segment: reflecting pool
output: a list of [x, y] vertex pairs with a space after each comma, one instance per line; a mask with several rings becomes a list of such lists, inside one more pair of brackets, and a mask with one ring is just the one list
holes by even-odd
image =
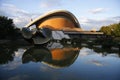
[[101, 45], [93, 46], [92, 47], [86, 44], [82, 44], [72, 45], [70, 43], [67, 45], [62, 44], [58, 42], [53, 42], [45, 46], [20, 46], [4, 45], [0, 45], [0, 80], [120, 80], [120, 51], [119, 49], [115, 49], [113, 50], [109, 49], [101, 48]]

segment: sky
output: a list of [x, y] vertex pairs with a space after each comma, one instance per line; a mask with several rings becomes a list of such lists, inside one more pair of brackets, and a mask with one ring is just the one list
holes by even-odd
[[15, 25], [20, 28], [24, 27], [27, 24], [32, 20], [30, 19], [34, 19], [50, 11], [59, 10], [67, 10], [74, 14], [78, 20], [80, 24], [82, 29], [87, 30], [95, 29], [98, 30], [103, 26], [109, 25], [111, 24], [120, 22], [120, 4], [119, 6], [120, 0], [0, 0], [0, 15], [2, 16], [6, 16], [13, 19]]

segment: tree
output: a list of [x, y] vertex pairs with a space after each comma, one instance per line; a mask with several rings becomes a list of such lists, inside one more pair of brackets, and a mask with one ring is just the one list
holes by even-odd
[[0, 39], [11, 39], [15, 38], [16, 34], [17, 36], [20, 31], [20, 29], [15, 27], [15, 26], [12, 19], [9, 18], [4, 16], [0, 16]]
[[112, 24], [107, 26], [102, 26], [100, 30], [101, 31], [105, 33], [107, 35], [115, 36], [116, 37], [120, 36], [120, 23], [116, 24]]
[[115, 28], [113, 32], [114, 36], [118, 36], [116, 37], [120, 36], [120, 23], [118, 24], [117, 25], [116, 23]]

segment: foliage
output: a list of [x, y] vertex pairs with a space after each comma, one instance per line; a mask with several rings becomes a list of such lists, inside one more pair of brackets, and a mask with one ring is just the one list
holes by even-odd
[[115, 23], [117, 24], [113, 24], [106, 26], [102, 26], [100, 30], [101, 31], [105, 33], [107, 35], [115, 36], [116, 37], [120, 36], [120, 23]]
[[18, 37], [18, 36], [20, 33], [20, 29], [15, 27], [15, 26], [12, 19], [8, 19], [10, 18], [4, 16], [0, 16], [0, 39], [12, 39]]

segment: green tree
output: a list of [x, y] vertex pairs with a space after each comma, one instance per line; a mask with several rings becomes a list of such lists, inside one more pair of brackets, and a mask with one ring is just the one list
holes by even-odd
[[107, 35], [115, 36], [116, 37], [120, 36], [120, 23], [116, 24], [112, 24], [107, 26], [102, 26], [100, 30], [101, 31], [105, 33]]
[[120, 23], [113, 26], [115, 26], [113, 33], [113, 35], [118, 37], [119, 35], [120, 37]]

